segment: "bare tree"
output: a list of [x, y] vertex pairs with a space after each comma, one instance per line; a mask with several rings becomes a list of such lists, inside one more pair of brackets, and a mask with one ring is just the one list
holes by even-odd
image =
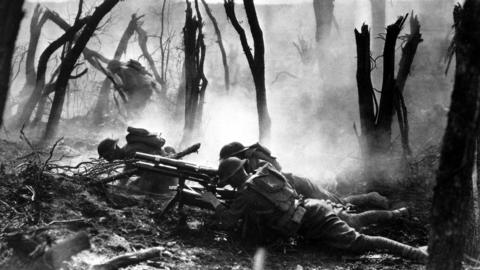
[[[360, 115], [361, 137], [361, 148], [368, 167], [375, 164], [376, 159], [388, 153], [391, 148], [391, 143], [392, 124], [394, 113], [397, 113], [404, 152], [407, 156], [410, 152], [408, 140], [408, 127], [407, 112], [403, 96], [403, 91], [418, 45], [421, 41], [420, 26], [417, 17], [412, 15], [410, 20], [411, 32], [403, 48], [400, 62], [400, 66], [396, 78], [394, 72], [396, 41], [405, 21], [407, 16], [401, 17], [393, 24], [387, 27], [387, 32], [383, 57], [384, 61], [383, 80], [380, 99], [380, 103], [378, 105], [371, 77], [371, 70], [370, 35], [367, 25], [362, 25], [361, 32], [355, 31], [357, 47], [357, 80]], [[378, 170], [374, 170], [374, 175]]]
[[332, 25], [334, 21], [334, 0], [313, 0], [313, 8], [315, 16], [316, 25], [315, 38], [316, 42], [320, 42], [321, 40], [325, 40], [331, 32]]
[[17, 37], [21, 21], [24, 15], [22, 8], [24, 0], [13, 1], [7, 0], [0, 0], [0, 35], [2, 38], [0, 41], [0, 125], [3, 125], [3, 113], [8, 95], [11, 70], [11, 63], [15, 48], [15, 44]]
[[[73, 40], [74, 37], [77, 33], [85, 24], [88, 19], [88, 16], [86, 19], [80, 20], [72, 27], [66, 31], [63, 35], [53, 42], [43, 51], [41, 55], [38, 63], [37, 74], [36, 78], [35, 87], [32, 93], [26, 103], [17, 121], [17, 128], [27, 124], [35, 107], [36, 107], [42, 97], [42, 95], [47, 96], [49, 91], [44, 91], [45, 87], [47, 66], [50, 58], [53, 53], [58, 49], [63, 46], [68, 42]], [[43, 105], [41, 109], [39, 105], [38, 110], [43, 110]]]
[[[456, 31], [455, 42], [456, 64], [455, 80], [446, 130], [443, 139], [439, 167], [436, 179], [437, 183], [433, 197], [431, 233], [429, 248], [430, 255], [427, 270], [452, 270], [463, 269], [462, 264], [465, 252], [470, 255], [466, 245], [470, 241], [478, 242], [479, 238], [473, 239], [469, 225], [472, 221], [473, 192], [472, 175], [475, 163], [475, 149], [480, 127], [480, 63], [478, 59], [478, 53], [480, 49], [480, 0], [466, 0], [463, 7], [457, 6], [454, 13], [454, 18]], [[478, 223], [473, 226], [478, 228]]]
[[204, 6], [206, 12], [212, 22], [217, 38], [217, 42], [221, 53], [223, 66], [224, 68], [224, 78], [226, 91], [228, 92], [230, 87], [230, 79], [229, 68], [227, 60], [227, 57], [225, 49], [223, 42], [222, 35], [216, 19], [214, 16], [205, 0], [201, 0]]
[[243, 1], [248, 21], [254, 42], [254, 51], [253, 56], [244, 31], [237, 19], [235, 13], [235, 5], [233, 0], [224, 0], [224, 4], [227, 16], [240, 37], [240, 41], [248, 62], [254, 81], [256, 91], [257, 111], [259, 119], [259, 138], [260, 142], [268, 142], [270, 138], [271, 128], [271, 121], [267, 106], [267, 101], [265, 81], [265, 67], [264, 54], [265, 50], [264, 45], [263, 34], [259, 24], [253, 0], [245, 0]]
[[203, 32], [202, 33], [203, 22], [201, 14], [198, 7], [198, 1], [195, 0], [196, 17], [193, 13], [190, 2], [187, 0], [186, 18], [185, 25], [183, 30], [184, 34], [185, 68], [185, 109], [184, 132], [182, 140], [182, 144], [188, 144], [192, 141], [193, 136], [199, 129], [202, 118], [204, 98], [205, 92], [208, 82], [204, 74], [203, 68], [205, 57], [205, 48]]
[[56, 133], [62, 112], [67, 85], [78, 58], [82, 53], [86, 47], [86, 45], [95, 31], [98, 25], [103, 18], [120, 0], [106, 0], [97, 7], [78, 37], [75, 44], [62, 61], [58, 78], [55, 84], [55, 94], [45, 133], [42, 139], [44, 141], [48, 141], [54, 137]]
[[156, 66], [156, 64], [150, 52], [149, 52], [147, 44], [148, 40], [148, 36], [146, 32], [142, 27], [143, 22], [139, 21], [138, 20], [135, 30], [138, 36], [138, 41], [140, 49], [141, 48], [143, 56], [147, 61], [153, 74], [156, 81], [161, 85], [162, 89], [163, 98], [167, 97], [166, 96], [166, 78], [163, 77], [164, 74], [159, 72]]

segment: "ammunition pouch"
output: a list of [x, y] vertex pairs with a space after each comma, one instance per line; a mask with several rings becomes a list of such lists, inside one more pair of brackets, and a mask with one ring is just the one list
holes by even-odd
[[303, 200], [295, 200], [295, 205], [292, 207], [285, 213], [280, 217], [277, 223], [273, 225], [274, 228], [286, 236], [290, 236], [295, 234], [301, 226], [303, 218], [305, 214], [306, 210], [303, 204]]

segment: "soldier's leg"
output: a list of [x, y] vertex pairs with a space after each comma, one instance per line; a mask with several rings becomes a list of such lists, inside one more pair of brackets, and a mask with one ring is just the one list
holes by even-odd
[[379, 223], [391, 220], [399, 219], [400, 218], [407, 217], [409, 213], [407, 208], [401, 208], [396, 210], [390, 211], [392, 210], [372, 210], [356, 214], [357, 213], [348, 213], [344, 210], [337, 212], [338, 217], [347, 223], [347, 224], [356, 229], [370, 225]]
[[381, 251], [383, 250], [389, 253], [411, 259], [423, 261], [427, 258], [427, 253], [419, 249], [383, 237], [369, 236], [358, 233], [355, 229], [351, 227], [334, 213], [329, 205], [323, 201], [319, 200], [306, 200], [305, 205], [306, 211], [302, 225], [298, 233], [302, 235], [307, 239], [318, 240], [321, 244], [336, 248], [354, 252]]
[[370, 208], [368, 207], [383, 209], [388, 209], [389, 207], [389, 202], [387, 198], [381, 195], [377, 192], [370, 192], [370, 193], [354, 195], [346, 196], [348, 197], [343, 198], [343, 200], [354, 205], [361, 207], [365, 207]]
[[428, 253], [423, 249], [417, 248], [392, 240], [388, 238], [377, 236], [370, 236], [361, 234], [357, 238], [352, 244], [349, 249], [356, 252], [365, 252], [378, 250], [382, 250], [394, 255], [396, 255], [413, 260], [417, 261], [426, 262], [428, 257]]

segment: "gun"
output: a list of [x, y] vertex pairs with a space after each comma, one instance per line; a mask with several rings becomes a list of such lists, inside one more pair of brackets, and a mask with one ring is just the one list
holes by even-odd
[[[204, 191], [209, 191], [215, 194], [221, 200], [225, 202], [232, 200], [235, 196], [235, 191], [226, 189], [221, 189], [216, 187], [218, 180], [218, 171], [212, 167], [200, 166], [196, 164], [164, 157], [157, 155], [153, 155], [140, 152], [135, 152], [135, 158], [139, 160], [134, 163], [135, 167], [156, 172], [163, 175], [179, 178], [179, 183], [176, 189], [177, 192], [175, 196], [166, 206], [161, 212], [158, 217], [162, 217], [165, 213], [177, 203], [181, 214], [184, 203], [186, 204], [208, 209], [212, 209], [211, 206], [200, 199], [201, 195], [200, 193]], [[186, 184], [186, 180], [192, 181], [201, 185], [203, 187], [193, 187]]]

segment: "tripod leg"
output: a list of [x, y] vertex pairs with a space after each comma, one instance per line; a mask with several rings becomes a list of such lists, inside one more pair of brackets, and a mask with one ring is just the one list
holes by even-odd
[[175, 203], [177, 203], [179, 199], [179, 194], [177, 191], [177, 193], [167, 204], [161, 211], [157, 216], [159, 219], [163, 218], [166, 213], [172, 208], [174, 207]]

